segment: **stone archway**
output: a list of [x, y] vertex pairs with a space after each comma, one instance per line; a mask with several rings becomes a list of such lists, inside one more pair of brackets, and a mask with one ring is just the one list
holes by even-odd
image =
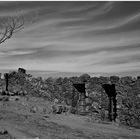
[[115, 84], [103, 84], [102, 86], [107, 94], [108, 95], [109, 103], [108, 108], [109, 112], [108, 116], [110, 121], [116, 121], [117, 113], [117, 106], [116, 108], [117, 104], [116, 95], [117, 95], [115, 87]]
[[75, 87], [80, 94], [79, 99], [78, 105], [79, 103], [79, 108], [78, 113], [82, 115], [84, 115], [86, 112], [86, 101], [85, 100], [86, 96], [85, 87], [85, 83], [75, 83], [74, 85], [73, 83], [74, 89]]

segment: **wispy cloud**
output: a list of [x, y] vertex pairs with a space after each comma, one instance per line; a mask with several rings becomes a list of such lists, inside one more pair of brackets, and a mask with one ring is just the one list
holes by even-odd
[[3, 44], [0, 45], [0, 61], [1, 69], [16, 69], [19, 67], [24, 67], [29, 70], [34, 70], [75, 72], [111, 73], [113, 74], [118, 73], [127, 73], [128, 71], [133, 74], [140, 69], [140, 38], [139, 40], [140, 32], [140, 2], [99, 2], [95, 1], [81, 2], [51, 2], [47, 1], [45, 2], [0, 2], [0, 19], [9, 15], [23, 15], [25, 20], [25, 25], [24, 29], [17, 33], [9, 40]]

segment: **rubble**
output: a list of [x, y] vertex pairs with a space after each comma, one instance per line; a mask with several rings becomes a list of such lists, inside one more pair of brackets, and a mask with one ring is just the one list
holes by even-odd
[[30, 112], [33, 113], [37, 113], [38, 110], [37, 107], [33, 106], [30, 108]]
[[9, 101], [9, 97], [7, 96], [1, 96], [0, 99], [0, 101]]
[[17, 101], [21, 98], [18, 96], [11, 96], [10, 98], [9, 96], [9, 101]]
[[68, 113], [71, 111], [71, 107], [66, 105], [56, 104], [54, 105], [52, 105], [51, 108], [53, 114], [57, 114]]
[[19, 68], [18, 71], [20, 73], [26, 74], [26, 70], [22, 68]]
[[0, 128], [0, 135], [8, 134], [8, 131], [6, 129], [2, 128]]

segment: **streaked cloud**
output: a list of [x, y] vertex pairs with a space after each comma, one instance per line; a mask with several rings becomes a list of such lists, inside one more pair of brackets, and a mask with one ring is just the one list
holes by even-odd
[[18, 32], [9, 40], [3, 44], [0, 45], [0, 61], [1, 69], [16, 69], [19, 67], [23, 67], [28, 70], [47, 71], [74, 72], [105, 73], [118, 74], [130, 72], [133, 76], [140, 68], [140, 20], [140, 2], [114, 2], [109, 1], [105, 2], [97, 1], [81, 1], [73, 2], [75, 1], [68, 2], [64, 1], [60, 2], [49, 1], [39, 2], [18, 2], [0, 2], [0, 20], [8, 16], [23, 16], [25, 20], [25, 25], [24, 29]]

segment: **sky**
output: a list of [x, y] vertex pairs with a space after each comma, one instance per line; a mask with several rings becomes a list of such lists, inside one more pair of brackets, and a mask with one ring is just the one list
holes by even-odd
[[1, 44], [0, 45], [0, 70], [8, 69], [9, 70], [17, 69], [20, 67], [24, 68], [28, 71], [45, 71], [51, 73], [65, 72], [76, 73], [86, 73], [103, 74], [105, 73], [113, 75], [117, 74], [130, 75], [140, 75], [140, 2], [138, 1], [133, 2], [131, 1], [82, 1], [45, 1], [41, 2], [37, 1], [21, 1], [0, 1], [0, 22], [9, 17], [24, 17], [24, 28], [13, 35], [12, 38]]

